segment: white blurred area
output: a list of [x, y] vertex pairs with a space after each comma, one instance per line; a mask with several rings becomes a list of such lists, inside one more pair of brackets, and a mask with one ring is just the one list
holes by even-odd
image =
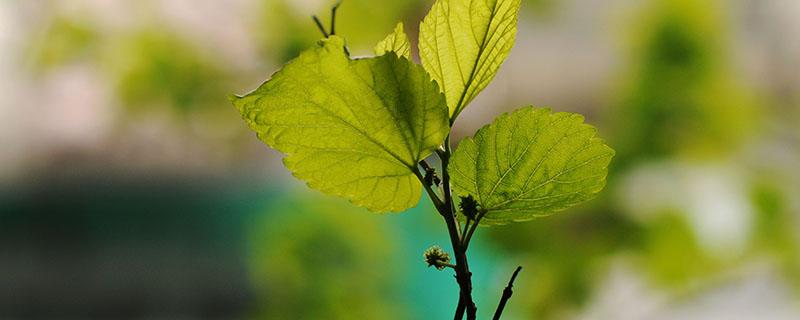
[[[89, 16], [97, 20], [102, 33], [122, 32], [156, 20], [216, 57], [222, 67], [240, 73], [242, 87], [230, 87], [233, 94], [249, 90], [274, 70], [276, 63], [260, 56], [254, 43], [257, 1], [245, 0], [213, 1], [172, 0], [152, 1], [81, 0], [59, 1], [24, 1], [0, 0], [0, 187], [11, 188], [45, 172], [67, 173], [87, 167], [102, 167], [133, 174], [156, 174], [163, 172], [210, 172], [223, 174], [257, 168], [262, 179], [287, 179], [288, 175], [280, 165], [280, 155], [249, 138], [242, 149], [226, 150], [225, 146], [244, 132], [234, 109], [220, 96], [220, 113], [192, 116], [188, 126], [176, 126], [173, 113], [152, 112], [133, 116], [125, 112], [107, 78], [92, 64], [79, 63], [61, 66], [45, 74], [32, 74], [28, 55], [37, 44], [27, 41], [46, 31], [54, 16], [62, 15]], [[781, 169], [787, 191], [800, 195], [800, 47], [800, 0], [732, 0], [724, 2], [730, 13], [732, 36], [730, 56], [742, 81], [768, 100], [795, 106], [771, 128], [763, 130], [749, 145], [729, 156], [708, 160], [684, 159], [645, 163], [624, 174], [613, 196], [638, 220], [643, 221], [665, 209], [676, 209], [686, 216], [704, 249], [734, 260], [745, 248], [754, 213], [744, 185], [766, 169]], [[642, 2], [637, 0], [562, 0], [549, 18], [528, 15], [521, 19], [517, 45], [494, 82], [461, 117], [454, 133], [457, 139], [469, 135], [498, 115], [529, 104], [582, 113], [604, 133], [599, 114], [610, 107], [618, 78], [625, 71], [623, 45], [629, 20]], [[746, 319], [788, 320], [800, 319], [800, 298], [780, 280], [767, 260], [745, 263], [737, 272], [708, 281], [724, 283], [696, 290], [690, 299], [675, 301], [651, 287], [620, 258], [584, 312], [574, 318], [587, 320]], [[328, 6], [327, 0], [290, 1], [294, 10], [315, 13]], [[800, 216], [800, 197], [793, 197], [790, 211]]]
[[607, 319], [626, 320], [670, 320], [674, 319], [687, 320], [788, 320], [797, 319], [800, 315], [794, 294], [780, 278], [774, 276], [774, 271], [763, 265], [756, 265], [747, 270], [742, 271], [745, 275], [734, 274], [730, 275], [719, 275], [714, 286], [695, 288], [691, 299], [674, 299], [653, 288], [639, 278], [634, 271], [620, 263], [611, 268], [610, 275], [595, 296], [596, 298], [582, 315], [575, 318], [583, 320], [603, 320]]
[[736, 255], [745, 250], [754, 211], [750, 204], [746, 188], [746, 180], [742, 175], [741, 168], [723, 167], [730, 164], [700, 164], [668, 162], [641, 166], [633, 170], [619, 186], [623, 189], [617, 192], [628, 212], [637, 213], [635, 218], [647, 220], [649, 216], [660, 214], [664, 209], [671, 209], [685, 214], [698, 235], [700, 243], [705, 249], [720, 255]]
[[11, 1], [2, 1], [0, 5], [0, 52], [5, 53], [0, 56], [0, 103], [0, 144], [3, 148], [0, 157], [0, 181], [7, 181], [16, 170], [22, 170], [22, 163], [25, 159], [25, 154], [30, 152], [30, 148], [23, 147], [29, 144], [26, 140], [29, 138], [24, 134], [26, 127], [19, 123], [27, 118], [17, 119], [18, 114], [14, 107], [21, 97], [18, 93], [24, 86], [20, 78], [24, 74], [19, 70], [18, 53], [14, 49], [19, 47], [18, 43], [22, 42], [17, 24], [13, 17], [15, 6]]

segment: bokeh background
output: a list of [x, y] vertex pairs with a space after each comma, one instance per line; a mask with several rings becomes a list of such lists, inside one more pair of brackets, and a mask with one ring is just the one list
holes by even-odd
[[[458, 289], [450, 274], [424, 266], [422, 251], [435, 243], [448, 248], [445, 227], [425, 200], [416, 208], [397, 215], [376, 215], [308, 189], [282, 169], [280, 155], [258, 142], [226, 99], [228, 94], [251, 91], [286, 61], [321, 37], [309, 17], [314, 13], [327, 20], [330, 0], [140, 0], [1, 0], [0, 13], [0, 319], [450, 319]], [[529, 104], [585, 114], [617, 151], [606, 191], [596, 200], [548, 219], [479, 230], [471, 254], [480, 317], [489, 317], [514, 266], [524, 265], [505, 319], [800, 319], [800, 0], [524, 0], [517, 44], [494, 83], [463, 113], [454, 130], [456, 139], [469, 135], [501, 113]], [[358, 56], [370, 54], [370, 48], [403, 20], [412, 38], [433, 0], [345, 0], [340, 10], [338, 29]]]

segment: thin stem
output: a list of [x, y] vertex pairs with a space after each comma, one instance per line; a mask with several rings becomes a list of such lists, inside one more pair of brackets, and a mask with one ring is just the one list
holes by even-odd
[[439, 197], [431, 187], [431, 186], [426, 184], [424, 177], [418, 168], [412, 168], [412, 170], [422, 184], [438, 212], [442, 213], [445, 209], [445, 205]]
[[464, 224], [464, 229], [461, 237], [462, 241], [462, 246], [464, 246], [468, 232], [470, 229], [472, 219], [467, 218]]
[[504, 290], [499, 304], [493, 317], [493, 320], [499, 320], [501, 316], [507, 302], [511, 297], [513, 293], [512, 287], [515, 280], [522, 268], [521, 266], [518, 266], [514, 272], [507, 286]]
[[447, 263], [438, 263], [439, 267], [440, 266], [448, 267], [454, 269], [457, 267], [455, 265]]
[[329, 36], [322, 23], [319, 18], [315, 15], [313, 15], [312, 18], [320, 32], [322, 33], [325, 38], [328, 38]]
[[467, 249], [470, 243], [472, 237], [476, 230], [479, 225], [479, 223], [487, 211], [481, 210], [475, 220], [473, 224], [471, 224], [469, 228], [466, 228], [465, 233], [462, 240], [462, 245], [465, 251]]
[[449, 162], [452, 152], [450, 141], [450, 136], [448, 135], [445, 140], [444, 147], [442, 152], [437, 152], [441, 160], [443, 181], [442, 187], [444, 195], [444, 202], [448, 205], [447, 216], [452, 218], [454, 224], [457, 232], [459, 240], [461, 240], [461, 224], [457, 221], [456, 216], [454, 201], [451, 188], [449, 170], [448, 171]]
[[445, 138], [443, 149], [437, 152], [441, 159], [443, 180], [442, 185], [444, 195], [445, 211], [441, 213], [445, 220], [451, 240], [456, 261], [455, 276], [460, 288], [460, 293], [459, 304], [456, 311], [456, 319], [462, 319], [458, 316], [463, 314], [465, 308], [467, 320], [472, 320], [476, 319], [476, 312], [477, 308], [472, 297], [472, 283], [465, 249], [462, 244], [460, 225], [456, 218], [448, 167], [451, 154], [450, 137]]
[[341, 5], [341, 1], [334, 5], [331, 11], [331, 26], [330, 31], [331, 29], [330, 35], [335, 35], [336, 33], [336, 28], [335, 30], [336, 24], [336, 19], [337, 11], [340, 5]]

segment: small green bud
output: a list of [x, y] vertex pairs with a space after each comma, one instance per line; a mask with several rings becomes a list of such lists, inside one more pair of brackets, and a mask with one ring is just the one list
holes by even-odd
[[450, 257], [448, 253], [444, 251], [438, 246], [434, 245], [425, 251], [424, 254], [425, 261], [429, 267], [434, 266], [439, 270], [443, 270], [446, 266], [447, 267], [450, 261]]

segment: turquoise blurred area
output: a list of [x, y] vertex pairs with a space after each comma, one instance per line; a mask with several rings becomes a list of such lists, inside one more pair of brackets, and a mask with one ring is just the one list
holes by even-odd
[[[49, 318], [61, 315], [109, 318], [143, 317], [150, 312], [196, 317], [273, 319], [290, 317], [344, 319], [357, 318], [446, 318], [457, 298], [449, 294], [458, 288], [451, 278], [425, 265], [421, 253], [433, 243], [446, 244], [450, 241], [440, 229], [443, 224], [430, 206], [424, 205], [400, 215], [375, 215], [338, 200], [315, 194], [293, 182], [282, 188], [271, 184], [242, 184], [247, 178], [180, 177], [158, 178], [92, 176], [88, 174], [4, 195], [2, 225], [3, 309], [11, 317]], [[501, 271], [492, 263], [500, 254], [480, 244], [472, 248], [476, 281], [489, 282], [491, 273]]]
[[[259, 142], [227, 99], [229, 95], [247, 93], [321, 37], [310, 17], [317, 14], [326, 25], [334, 0], [242, 0], [216, 1], [168, 0], [120, 1], [90, 0], [0, 1], [0, 300], [0, 319], [451, 319], [458, 297], [452, 271], [426, 267], [422, 253], [435, 244], [451, 252], [444, 223], [424, 196], [417, 207], [399, 214], [374, 214], [308, 188], [283, 168], [282, 155]], [[462, 113], [452, 132], [456, 144], [501, 114], [528, 105], [583, 114], [617, 152], [605, 190], [598, 198], [556, 215], [523, 223], [478, 229], [469, 252], [479, 319], [489, 319], [514, 268], [524, 266], [503, 319], [800, 319], [800, 45], [800, 2], [781, 0], [524, 0], [516, 45], [494, 82]], [[337, 28], [355, 56], [371, 55], [372, 47], [402, 21], [412, 41], [412, 57], [419, 62], [416, 47], [418, 26], [433, 0], [370, 1], [344, 0], [339, 10]]]

